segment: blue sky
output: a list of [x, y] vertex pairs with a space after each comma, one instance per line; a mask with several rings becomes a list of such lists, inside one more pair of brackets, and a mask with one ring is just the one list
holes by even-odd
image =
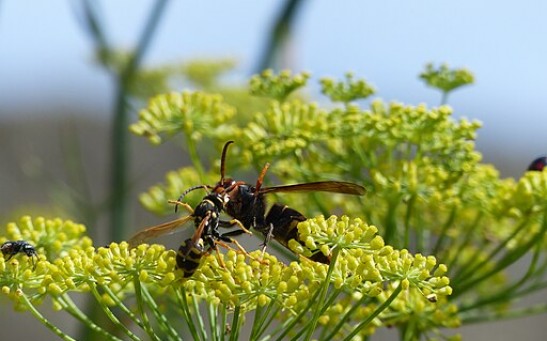
[[[446, 62], [452, 66], [469, 68], [476, 74], [476, 85], [456, 91], [449, 99], [457, 115], [481, 120], [485, 124], [479, 133], [478, 147], [486, 154], [485, 161], [499, 164], [510, 158], [517, 164], [506, 172], [517, 171], [538, 155], [547, 153], [547, 107], [544, 102], [547, 97], [547, 2], [538, 0], [508, 1], [451, 1], [429, 0], [397, 1], [309, 1], [304, 4], [294, 32], [292, 51], [295, 71], [306, 70], [318, 78], [324, 76], [341, 77], [349, 69], [374, 84], [381, 98], [413, 104], [425, 102], [432, 106], [438, 105], [440, 94], [425, 87], [416, 77], [426, 62]], [[78, 24], [78, 1], [20, 1], [0, 2], [0, 119], [41, 115], [47, 107], [62, 108], [73, 107], [75, 103], [94, 108], [100, 117], [109, 117], [112, 85], [107, 75], [92, 62], [92, 43]], [[146, 63], [166, 62], [201, 57], [234, 57], [239, 60], [241, 70], [248, 74], [256, 64], [266, 34], [279, 6], [279, 0], [249, 1], [172, 1], [146, 58]], [[109, 33], [115, 44], [126, 48], [133, 45], [151, 1], [101, 1]]]

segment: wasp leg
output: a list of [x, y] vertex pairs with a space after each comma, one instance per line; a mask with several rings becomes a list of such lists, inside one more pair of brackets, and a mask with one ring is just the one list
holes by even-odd
[[269, 226], [265, 232], [264, 235], [265, 236], [264, 241], [261, 245], [262, 247], [262, 256], [263, 258], [268, 244], [274, 236], [273, 232], [274, 230], [274, 226], [271, 222], [269, 225]]
[[217, 258], [220, 266], [225, 269], [226, 267], [226, 266], [220, 254], [220, 249], [219, 251], [218, 245], [221, 245], [226, 248], [231, 249], [228, 245], [223, 244], [219, 244], [222, 242], [216, 241], [214, 243], [214, 248], [217, 254]]
[[238, 219], [233, 219], [229, 221], [221, 220], [220, 219], [219, 224], [220, 226], [225, 228], [234, 227], [234, 225], [236, 225], [242, 230], [242, 234], [243, 232], [247, 234], [252, 235], [253, 233], [246, 228], [244, 226]]
[[31, 255], [33, 256], [30, 256], [31, 262], [31, 264], [34, 272], [36, 270], [37, 262], [36, 264], [35, 258], [35, 256], [37, 260], [38, 258], [39, 257], [35, 255]]
[[188, 204], [177, 200], [168, 200], [168, 203], [176, 205], [175, 206], [175, 212], [177, 211], [179, 206], [181, 206], [187, 210], [190, 214], [192, 214], [194, 213], [194, 209]]
[[[216, 241], [218, 244], [228, 249], [229, 249], [233, 250], [237, 252], [238, 251], [244, 254], [249, 258], [253, 260], [255, 260], [261, 263], [262, 264], [268, 264], [268, 262], [263, 260], [264, 259], [258, 259], [250, 255], [240, 243], [236, 240], [232, 238], [228, 237], [229, 233], [228, 234], [224, 234], [220, 236], [221, 241]], [[236, 246], [238, 250], [236, 250], [225, 243], [230, 243]], [[232, 231], [235, 232], [237, 231]]]

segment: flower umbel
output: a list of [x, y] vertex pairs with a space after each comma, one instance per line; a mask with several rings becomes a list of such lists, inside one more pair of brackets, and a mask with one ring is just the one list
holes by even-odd
[[432, 63], [426, 64], [426, 70], [420, 74], [420, 78], [429, 86], [440, 90], [443, 94], [442, 104], [446, 104], [448, 94], [458, 88], [474, 83], [474, 75], [469, 70], [464, 68], [456, 69], [450, 69], [447, 64], [442, 64], [437, 68], [434, 67]]
[[311, 76], [305, 72], [293, 75], [289, 70], [282, 71], [278, 74], [274, 74], [273, 70], [265, 70], [260, 75], [256, 75], [251, 78], [249, 87], [250, 89], [250, 93], [255, 96], [267, 97], [280, 102], [284, 101], [288, 96], [296, 90], [306, 85], [307, 79]]
[[345, 82], [337, 82], [329, 78], [321, 78], [322, 93], [326, 95], [334, 102], [341, 102], [347, 105], [351, 102], [361, 99], [365, 99], [375, 93], [375, 89], [364, 80], [362, 79], [354, 80], [352, 72], [345, 75]]
[[[40, 260], [35, 270], [28, 266], [21, 267], [18, 262], [0, 263], [2, 289], [19, 307], [38, 312], [36, 305], [47, 298], [51, 299], [55, 308], [66, 312], [109, 338], [113, 336], [103, 327], [88, 321], [71, 299], [73, 293], [88, 293], [95, 298], [111, 321], [131, 339], [140, 339], [133, 330], [135, 325], [151, 338], [179, 338], [178, 322], [182, 318], [186, 321], [188, 329], [196, 339], [206, 339], [211, 335], [222, 333], [220, 329], [227, 323], [231, 326], [231, 333], [239, 333], [243, 319], [253, 319], [253, 339], [274, 335], [318, 333], [324, 328], [339, 336], [349, 332], [367, 336], [391, 309], [381, 303], [387, 299], [393, 299], [403, 292], [420, 292], [422, 301], [430, 306], [433, 314], [435, 304], [424, 295], [443, 297], [450, 293], [447, 281], [432, 272], [436, 267], [434, 258], [415, 258], [407, 252], [397, 252], [384, 245], [375, 227], [367, 225], [358, 219], [332, 216], [327, 219], [320, 217], [307, 220], [299, 226], [300, 234], [310, 240], [309, 245], [325, 244], [333, 255], [331, 266], [304, 259], [286, 264], [268, 253], [262, 255], [260, 251], [251, 252], [249, 256], [232, 250], [218, 255], [212, 254], [203, 258], [200, 267], [190, 279], [184, 279], [180, 270], [175, 270], [175, 252], [158, 245], [143, 244], [131, 249], [126, 242], [112, 243], [106, 247], [93, 248], [87, 237], [72, 233], [64, 241], [71, 249], [46, 260], [43, 246], [38, 246]], [[350, 306], [368, 306], [367, 311], [378, 318], [374, 324], [367, 323], [356, 328], [352, 325], [362, 319], [366, 311], [358, 309], [350, 309], [332, 316], [332, 303], [337, 301], [350, 302]], [[32, 235], [39, 232], [40, 224], [60, 226], [68, 224], [58, 220], [53, 221], [37, 218], [32, 225], [27, 216], [17, 231], [23, 235]], [[205, 307], [210, 319], [227, 322], [209, 328], [195, 316], [201, 313], [200, 305]], [[277, 329], [273, 323], [274, 319], [293, 326], [289, 329]], [[59, 229], [49, 229], [50, 234], [63, 234]], [[56, 328], [51, 328], [58, 334], [67, 336]], [[413, 307], [407, 306], [404, 310], [408, 312]], [[42, 315], [44, 324], [50, 325]]]
[[217, 95], [212, 95], [199, 92], [185, 92], [181, 93], [172, 93], [164, 95], [159, 95], [151, 99], [147, 108], [141, 111], [139, 115], [139, 121], [129, 128], [136, 134], [147, 137], [152, 143], [157, 144], [162, 143], [164, 136], [172, 136], [183, 131], [193, 141], [199, 141], [203, 135], [208, 135], [223, 128], [222, 125], [234, 115], [234, 109], [223, 101], [221, 96]]

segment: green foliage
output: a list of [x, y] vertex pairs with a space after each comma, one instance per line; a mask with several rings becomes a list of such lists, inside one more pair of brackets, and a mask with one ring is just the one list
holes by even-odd
[[[64, 335], [37, 313], [35, 306], [49, 296], [55, 305], [110, 338], [106, 329], [84, 319], [70, 299], [71, 292], [90, 292], [100, 303], [108, 319], [130, 338], [178, 339], [183, 329], [195, 339], [221, 339], [228, 324], [232, 339], [240, 336], [243, 319], [251, 326], [251, 340], [268, 337], [322, 340], [372, 336], [378, 328], [396, 327], [404, 340], [443, 337], [440, 330], [467, 323], [545, 312], [545, 303], [515, 309], [518, 299], [547, 287], [545, 244], [547, 225], [547, 172], [528, 172], [520, 179], [501, 179], [494, 166], [483, 164], [474, 144], [480, 123], [463, 118], [455, 120], [450, 106], [433, 108], [372, 100], [365, 109], [351, 102], [370, 95], [369, 86], [346, 75], [346, 82], [323, 81], [324, 91], [334, 101], [344, 102], [344, 107], [327, 107], [301, 99], [286, 100], [291, 93], [305, 84], [309, 75], [273, 74], [271, 70], [251, 79], [251, 93], [267, 98], [266, 102], [252, 102], [241, 90], [233, 90], [229, 104], [222, 95], [199, 91], [154, 96], [130, 130], [155, 145], [172, 141], [188, 151], [194, 166], [168, 173], [165, 183], [154, 186], [139, 198], [146, 208], [160, 215], [172, 211], [166, 200], [175, 199], [188, 188], [199, 184], [213, 185], [219, 178], [220, 147], [228, 140], [236, 140], [227, 155], [226, 175], [241, 180], [241, 174], [258, 173], [270, 162], [263, 186], [325, 180], [344, 180], [364, 185], [368, 189], [365, 198], [323, 193], [270, 195], [270, 201], [281, 201], [311, 218], [297, 225], [302, 244], [292, 240], [287, 244], [296, 255], [290, 263], [267, 253], [252, 251], [249, 256], [233, 251], [208, 255], [191, 278], [182, 280], [180, 270], [174, 270], [175, 253], [157, 245], [141, 245], [133, 250], [124, 242], [105, 248], [92, 248], [78, 233], [58, 239], [70, 246], [66, 252], [51, 253], [34, 231], [37, 224], [10, 224], [7, 239], [24, 239], [36, 244], [40, 259], [34, 273], [29, 262], [18, 264], [24, 254], [2, 264], [2, 290], [20, 306], [27, 309], [59, 335]], [[505, 272], [513, 264], [528, 258], [528, 266], [520, 278], [510, 279]], [[331, 256], [330, 266], [312, 261], [306, 257], [318, 252]], [[184, 198], [193, 208], [204, 194], [196, 190]], [[128, 318], [135, 324], [131, 328], [119, 322]], [[55, 241], [59, 228], [47, 233]], [[219, 92], [230, 93], [212, 80]], [[43, 225], [65, 226], [58, 220]], [[113, 305], [121, 307], [121, 313], [109, 309]], [[208, 171], [203, 164], [214, 165]]]

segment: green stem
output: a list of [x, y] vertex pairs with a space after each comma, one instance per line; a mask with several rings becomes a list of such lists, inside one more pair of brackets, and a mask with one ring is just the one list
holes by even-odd
[[516, 299], [518, 289], [523, 288], [526, 284], [533, 276], [536, 272], [537, 266], [536, 268], [537, 262], [541, 254], [541, 244], [536, 244], [536, 250], [527, 271], [521, 279], [517, 281], [512, 285], [506, 287], [494, 294], [482, 297], [478, 300], [468, 304], [459, 307], [458, 310], [460, 313], [465, 311], [478, 309], [478, 308], [498, 302], [505, 302]]
[[208, 303], [207, 306], [207, 310], [209, 319], [209, 326], [211, 337], [212, 340], [216, 341], [220, 340], [219, 328], [217, 318], [217, 312], [215, 308], [212, 303]]
[[386, 213], [385, 222], [385, 234], [384, 239], [386, 244], [391, 245], [398, 245], [396, 240], [394, 240], [396, 236], [397, 230], [396, 212], [399, 202], [399, 198], [398, 197], [390, 199], [388, 203], [388, 209]]
[[[407, 208], [405, 216], [404, 225], [405, 229], [404, 236], [404, 242], [403, 247], [410, 250], [410, 229], [411, 231], [410, 221], [412, 216], [414, 205], [417, 198], [413, 195], [407, 203]], [[423, 233], [418, 234], [420, 235], [416, 234], [416, 246], [418, 250], [422, 250], [421, 248], [423, 245]]]
[[362, 322], [347, 336], [346, 336], [344, 340], [350, 340], [359, 333], [362, 329], [366, 327], [382, 312], [389, 307], [392, 303], [402, 291], [402, 285], [400, 282], [397, 287], [384, 303], [377, 307], [375, 311], [366, 319]]
[[133, 312], [129, 310], [125, 304], [119, 298], [108, 286], [102, 284], [101, 288], [104, 292], [108, 294], [111, 300], [112, 299], [115, 303], [117, 308], [121, 310], [123, 312], [137, 325], [142, 329], [144, 329], [144, 326], [142, 322]]
[[223, 341], [226, 339], [226, 334], [227, 316], [228, 308], [224, 305], [223, 304], [220, 310], [220, 324], [219, 326], [221, 330], [220, 335], [220, 340]]
[[547, 282], [536, 282], [536, 283], [520, 290], [515, 292], [511, 298], [513, 299], [517, 299], [524, 296], [537, 291], [543, 290], [547, 288]]
[[[466, 278], [471, 277], [471, 275], [481, 269], [506, 247], [508, 243], [516, 237], [520, 232], [525, 231], [529, 220], [528, 218], [522, 222], [517, 227], [511, 235], [510, 235], [504, 240], [493, 250], [490, 253], [482, 262], [477, 263], [473, 266], [463, 267], [461, 272], [456, 275], [453, 279], [454, 280], [461, 278]], [[476, 259], [479, 257], [472, 257]]]
[[327, 340], [333, 340], [336, 335], [344, 326], [351, 317], [355, 311], [363, 306], [369, 299], [371, 298], [366, 295], [363, 294], [359, 301], [352, 305], [352, 306], [343, 316], [335, 327], [331, 329], [329, 334], [325, 337], [322, 339]]
[[121, 341], [120, 339], [106, 331], [106, 330], [95, 324], [87, 315], [83, 313], [71, 299], [66, 293], [58, 297], [58, 301], [63, 305], [63, 309], [87, 326], [91, 330], [98, 333], [104, 337], [108, 340], [112, 340]]
[[176, 295], [179, 306], [182, 310], [182, 313], [185, 320], [192, 336], [193, 340], [199, 340], [199, 335], [195, 327], [195, 324], [190, 311], [186, 295], [186, 291], [184, 287], [181, 287], [181, 290], [176, 290]]
[[144, 308], [144, 302], [142, 286], [140, 281], [138, 277], [135, 277], [133, 281], [134, 284], [137, 307], [143, 323], [144, 330], [148, 335], [151, 339], [159, 341], [162, 339], [159, 336], [155, 334], [154, 330], [153, 330], [146, 312]]
[[421, 340], [420, 339], [420, 334], [417, 329], [416, 327], [416, 323], [415, 319], [411, 318], [402, 328], [399, 328], [402, 338], [402, 340], [407, 341]]
[[520, 318], [528, 316], [542, 314], [547, 312], [547, 304], [540, 304], [530, 307], [522, 308], [513, 310], [508, 312], [503, 312], [491, 314], [486, 314], [481, 310], [478, 315], [471, 315], [467, 316], [463, 315], [461, 318], [463, 324], [481, 323], [486, 322], [494, 321], [498, 322], [504, 319], [511, 319]]
[[102, 309], [105, 314], [110, 320], [118, 329], [123, 331], [127, 336], [133, 340], [137, 341], [141, 340], [133, 333], [123, 324], [120, 321], [112, 312], [102, 301], [101, 295], [98, 291], [95, 283], [88, 283], [91, 289], [93, 295]]
[[144, 54], [148, 48], [167, 4], [168, 0], [156, 0], [154, 4], [143, 31], [140, 36], [137, 46], [126, 65], [117, 78], [117, 84], [112, 131], [111, 186], [111, 206], [110, 204], [111, 216], [110, 228], [112, 241], [122, 240], [125, 236], [125, 230], [128, 225], [128, 199], [129, 195], [128, 188], [129, 159], [130, 155], [129, 144], [129, 132], [127, 128], [129, 124], [129, 114], [131, 109], [129, 104], [130, 96], [130, 88], [134, 80], [143, 58]]
[[431, 254], [435, 255], [439, 255], [444, 247], [445, 242], [448, 236], [448, 232], [447, 234], [448, 229], [452, 226], [456, 218], [457, 214], [457, 210], [456, 206], [453, 206], [450, 213], [448, 218], [442, 227], [436, 243], [432, 250]]
[[541, 243], [544, 235], [547, 230], [547, 210], [545, 210], [546, 217], [544, 217], [541, 230], [529, 238], [527, 242], [514, 249], [512, 249], [498, 261], [492, 269], [478, 276], [472, 277], [468, 280], [463, 282], [463, 284], [459, 283], [459, 285], [453, 287], [454, 291], [452, 299], [456, 296], [458, 296], [465, 292], [479, 283], [503, 270], [521, 258], [526, 253], [537, 243]]
[[[326, 277], [322, 283], [320, 290], [320, 294], [318, 299], [316, 302], [318, 307], [324, 302], [327, 295], [330, 284], [331, 277], [335, 267], [337, 259], [340, 254], [340, 249], [336, 248], [333, 251], [332, 259], [327, 272]], [[309, 341], [312, 337], [315, 330], [320, 316], [324, 309], [315, 309], [311, 319], [305, 328], [307, 330], [307, 334], [304, 339]]]
[[199, 328], [199, 332], [201, 332], [201, 340], [209, 340], [208, 336], [207, 335], [204, 322], [201, 313], [200, 315], [200, 310], [198, 302], [195, 298], [196, 297], [192, 296], [192, 304], [194, 309], [194, 313], [197, 315], [197, 320]]
[[182, 340], [177, 331], [173, 327], [168, 320], [165, 314], [161, 312], [158, 306], [153, 298], [150, 294], [146, 287], [143, 286], [141, 287], [142, 291], [144, 300], [147, 305], [153, 313], [158, 323], [159, 327], [161, 327], [166, 334], [169, 335], [169, 340]]
[[[334, 289], [326, 301], [321, 310], [321, 314], [319, 315], [323, 315], [329, 308], [333, 306], [335, 301], [338, 297], [343, 291], [340, 289]], [[318, 338], [321, 340], [325, 340], [325, 334], [331, 331], [330, 326], [329, 329], [325, 329], [324, 325]]]
[[100, 2], [89, 0], [82, 0], [83, 12], [85, 19], [85, 28], [88, 29], [91, 37], [94, 41], [95, 45], [95, 49], [100, 53], [99, 58], [103, 57], [102, 53], [103, 54], [107, 53], [110, 49], [107, 40], [106, 35], [103, 28], [105, 25], [101, 22], [99, 13], [100, 9], [98, 7]]
[[240, 318], [241, 313], [241, 309], [239, 305], [237, 305], [234, 310], [234, 312], [232, 322], [232, 328], [230, 336], [230, 341], [236, 341], [239, 339], [239, 335], [242, 321]]
[[[484, 212], [478, 212], [475, 218], [471, 224], [469, 224], [461, 234], [463, 237], [459, 239], [459, 243], [454, 242], [451, 248], [454, 250], [462, 250], [468, 247], [468, 246], [474, 239], [476, 233], [477, 227], [484, 216]], [[455, 252], [449, 257], [446, 261], [448, 268], [455, 272], [458, 267], [464, 270], [472, 267], [473, 263], [477, 262], [481, 258], [479, 256], [483, 249], [479, 247], [477, 247], [474, 255], [468, 258], [468, 260], [463, 264], [457, 264], [459, 253]], [[457, 273], [456, 276], [460, 276]]]
[[200, 177], [200, 181], [205, 181], [204, 176], [205, 178], [205, 172], [204, 167], [199, 156], [195, 142], [191, 137], [192, 132], [191, 131], [187, 131], [185, 135], [186, 135], [186, 144], [188, 151], [189, 156], [192, 163], [194, 167], [197, 170]]
[[[128, 226], [128, 200], [129, 146], [128, 118], [130, 110], [129, 103], [129, 91], [145, 52], [148, 48], [150, 42], [166, 6], [167, 0], [159, 0], [154, 2], [153, 8], [138, 42], [137, 47], [123, 70], [118, 74], [114, 75], [116, 79], [116, 91], [111, 136], [111, 159], [109, 204], [110, 222], [110, 241], [121, 241], [125, 236], [125, 231]], [[99, 1], [82, 0], [82, 4], [85, 20], [84, 24], [95, 45], [95, 50], [100, 61], [107, 67], [114, 51], [108, 40], [101, 17], [99, 6]], [[96, 304], [87, 308], [90, 317], [97, 317], [101, 311]], [[90, 340], [92, 338], [82, 330], [80, 339]]]
[[[316, 313], [320, 316], [323, 315], [329, 307], [331, 307], [334, 301], [338, 296], [341, 292], [341, 290], [335, 289], [330, 295], [328, 299], [325, 298], [318, 302], [325, 302], [323, 303], [322, 304], [321, 309], [316, 309], [320, 312]], [[310, 333], [311, 331], [312, 335], [316, 328], [315, 326], [313, 330], [306, 328], [301, 329], [298, 333], [294, 335], [292, 339], [297, 340], [306, 332]]]
[[445, 105], [447, 104], [449, 92], [447, 91], [442, 91], [442, 95], [440, 105]]
[[267, 44], [257, 68], [254, 72], [259, 73], [265, 69], [275, 67], [276, 58], [279, 58], [281, 45], [286, 42], [290, 34], [290, 29], [296, 17], [299, 6], [303, 1], [299, 0], [288, 0], [285, 6], [276, 20], [274, 25], [271, 30]]
[[264, 316], [263, 322], [260, 325], [261, 328], [259, 330], [256, 334], [255, 339], [257, 339], [266, 332], [268, 328], [271, 324], [274, 319], [277, 315], [277, 314], [281, 309], [283, 307], [272, 300], [268, 309]]
[[[282, 325], [276, 329], [281, 330], [281, 334], [277, 337], [276, 341], [281, 341], [295, 326], [299, 322], [300, 322], [307, 313], [311, 310], [313, 305], [317, 302], [320, 292], [318, 289], [314, 294], [314, 295], [309, 301], [306, 307], [300, 311], [300, 313], [292, 318], [286, 319]], [[277, 330], [273, 333], [273, 334], [277, 334]]]
[[249, 339], [252, 340], [256, 340], [258, 332], [261, 327], [265, 317], [264, 307], [260, 305], [257, 305], [257, 306], [254, 313], [254, 318]]
[[26, 308], [30, 311], [33, 316], [37, 319], [45, 326], [62, 339], [69, 341], [77, 341], [66, 334], [57, 327], [47, 320], [34, 306], [25, 294], [22, 291], [19, 297], [19, 301], [24, 304]]
[[61, 142], [61, 148], [64, 156], [64, 167], [67, 173], [68, 181], [66, 190], [70, 195], [72, 203], [71, 207], [74, 211], [75, 216], [82, 217], [77, 220], [88, 226], [96, 226], [96, 222], [98, 218], [98, 213], [93, 204], [90, 184], [84, 164], [82, 152], [83, 149], [80, 143], [77, 126], [71, 120], [68, 124], [66, 131]]
[[458, 308], [458, 312], [464, 312], [472, 310], [476, 310], [482, 307], [496, 302], [505, 303], [511, 301], [515, 301], [520, 298], [535, 292], [543, 290], [547, 288], [547, 282], [540, 281], [533, 284], [523, 286], [527, 283], [526, 276], [519, 281], [507, 289], [496, 294], [482, 299], [479, 301], [462, 306]]

